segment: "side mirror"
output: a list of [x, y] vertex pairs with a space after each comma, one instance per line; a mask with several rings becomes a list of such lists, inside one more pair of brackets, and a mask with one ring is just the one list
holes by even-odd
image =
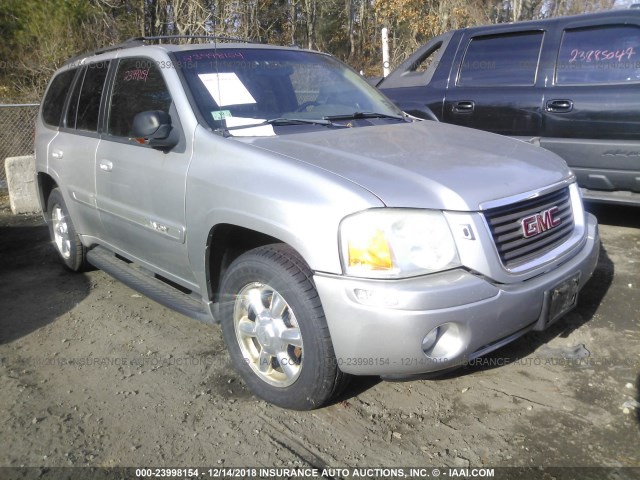
[[170, 115], [162, 111], [146, 111], [137, 114], [134, 118], [132, 129], [132, 137], [141, 143], [150, 145], [151, 147], [168, 148], [174, 147], [178, 143], [177, 135], [171, 135], [172, 131], [171, 119]]

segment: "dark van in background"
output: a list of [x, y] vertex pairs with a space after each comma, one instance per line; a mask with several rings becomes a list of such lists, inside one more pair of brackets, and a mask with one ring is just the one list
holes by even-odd
[[427, 43], [378, 84], [379, 89], [405, 111], [413, 115], [520, 138], [547, 148], [563, 157], [577, 176], [585, 198], [607, 202], [640, 205], [640, 10], [628, 9], [535, 21], [477, 27], [448, 32]]

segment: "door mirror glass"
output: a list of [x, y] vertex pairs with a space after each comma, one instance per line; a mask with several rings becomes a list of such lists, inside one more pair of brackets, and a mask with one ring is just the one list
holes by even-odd
[[141, 143], [147, 144], [153, 147], [172, 147], [176, 145], [175, 137], [170, 135], [172, 128], [170, 114], [159, 110], [154, 111], [147, 111], [139, 113], [134, 117], [132, 128], [133, 137]]

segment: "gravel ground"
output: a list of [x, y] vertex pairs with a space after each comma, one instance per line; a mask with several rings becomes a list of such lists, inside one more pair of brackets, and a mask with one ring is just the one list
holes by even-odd
[[[312, 412], [291, 412], [274, 407], [250, 395], [228, 362], [219, 327], [202, 324], [164, 308], [97, 270], [78, 275], [65, 271], [55, 259], [46, 227], [39, 216], [11, 216], [6, 196], [0, 199], [0, 439], [0, 467], [181, 467], [196, 466], [231, 467], [481, 467], [485, 466], [640, 467], [640, 209], [590, 206], [600, 219], [603, 248], [597, 271], [581, 295], [578, 308], [546, 332], [529, 334], [472, 365], [439, 379], [392, 383], [369, 377], [357, 379], [335, 404]], [[623, 475], [639, 474], [640, 470], [623, 470]]]

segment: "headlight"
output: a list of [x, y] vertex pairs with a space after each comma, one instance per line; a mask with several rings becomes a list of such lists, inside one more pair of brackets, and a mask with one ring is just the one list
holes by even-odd
[[342, 259], [346, 274], [361, 277], [388, 278], [401, 278], [446, 270], [460, 265], [457, 249], [449, 227], [442, 213], [438, 211], [425, 210], [380, 208], [364, 211], [345, 218], [340, 225], [340, 240]]

